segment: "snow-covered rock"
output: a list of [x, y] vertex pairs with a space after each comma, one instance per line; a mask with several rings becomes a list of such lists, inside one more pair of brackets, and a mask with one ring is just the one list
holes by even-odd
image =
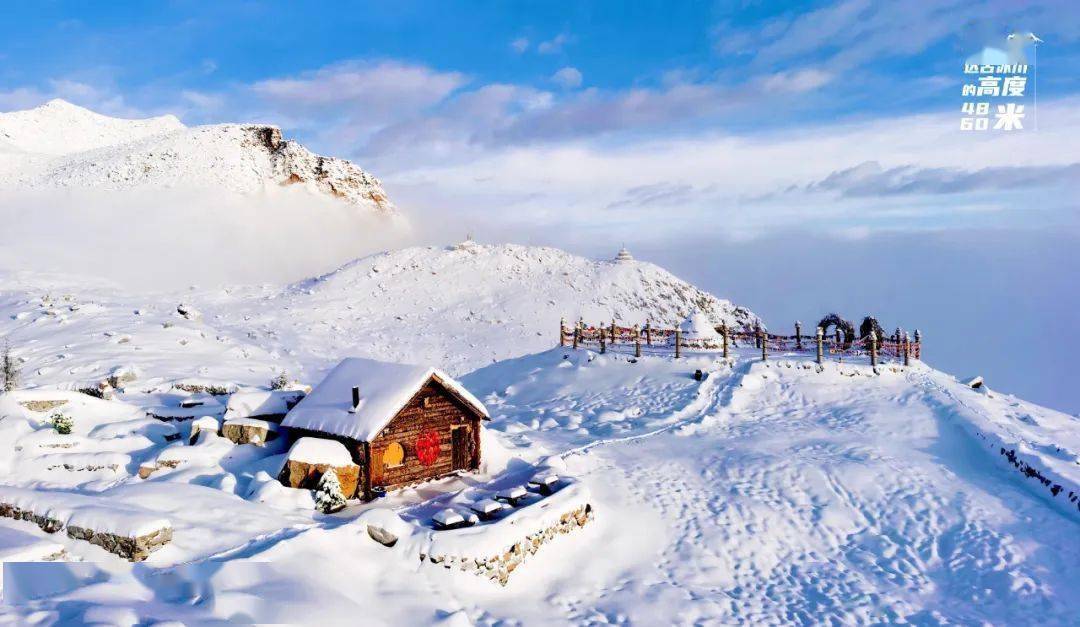
[[221, 429], [221, 421], [218, 417], [209, 415], [202, 416], [192, 421], [190, 429], [189, 441], [192, 445], [196, 441], [200, 432], [208, 432], [218, 434]]
[[279, 420], [297, 403], [306, 395], [303, 391], [291, 390], [272, 390], [264, 391], [237, 392], [230, 395], [226, 407], [225, 420], [231, 420], [241, 418], [265, 418], [269, 417]]
[[310, 437], [304, 437], [297, 440], [290, 448], [279, 478], [287, 487], [314, 489], [325, 472], [332, 471], [337, 475], [341, 490], [346, 498], [351, 498], [356, 492], [359, 481], [360, 468], [353, 461], [349, 452], [342, 443], [334, 440]]
[[329, 439], [310, 437], [301, 437], [290, 448], [287, 459], [291, 461], [295, 461], [310, 464], [324, 464], [332, 466], [341, 466], [352, 464], [352, 459], [349, 452], [341, 442]]
[[251, 444], [262, 446], [277, 436], [277, 425], [271, 422], [254, 418], [237, 418], [224, 421], [221, 432], [224, 437], [236, 444]]

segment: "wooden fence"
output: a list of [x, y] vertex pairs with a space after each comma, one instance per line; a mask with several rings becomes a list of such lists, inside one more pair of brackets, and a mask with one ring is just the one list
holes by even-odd
[[655, 327], [650, 324], [627, 327], [618, 325], [613, 321], [608, 325], [588, 325], [581, 320], [569, 328], [563, 318], [560, 322], [559, 341], [561, 346], [583, 347], [598, 347], [601, 352], [618, 347], [633, 347], [635, 356], [645, 353], [673, 354], [678, 359], [684, 349], [721, 352], [726, 359], [731, 349], [752, 346], [761, 352], [762, 359], [767, 359], [769, 353], [816, 353], [818, 364], [828, 355], [842, 359], [846, 357], [868, 356], [874, 366], [882, 359], [893, 359], [906, 365], [913, 359], [921, 359], [921, 333], [916, 329], [913, 338], [899, 329], [889, 336], [872, 334], [856, 339], [845, 339], [838, 329], [835, 333], [825, 334], [820, 327], [814, 335], [801, 334], [801, 323], [796, 322], [794, 335], [773, 334], [759, 328], [744, 327], [736, 330], [722, 325], [714, 328], [719, 337], [714, 340], [686, 338], [678, 328]]

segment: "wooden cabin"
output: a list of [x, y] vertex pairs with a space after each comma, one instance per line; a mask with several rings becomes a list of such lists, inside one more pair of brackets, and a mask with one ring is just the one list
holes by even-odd
[[344, 444], [361, 470], [356, 495], [369, 500], [377, 489], [389, 490], [463, 471], [476, 470], [481, 460], [480, 433], [481, 421], [489, 419], [484, 405], [457, 382], [440, 370], [430, 367], [388, 363], [350, 357], [340, 363], [307, 396], [288, 412], [281, 424], [295, 437], [318, 437], [338, 440]]

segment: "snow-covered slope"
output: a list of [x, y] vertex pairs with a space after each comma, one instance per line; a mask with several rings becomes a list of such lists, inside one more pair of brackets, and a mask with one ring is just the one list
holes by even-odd
[[[737, 326], [754, 322], [753, 314], [686, 284], [651, 263], [592, 261], [551, 248], [466, 245], [414, 248], [363, 258], [327, 275], [289, 286], [137, 296], [100, 286], [7, 280], [0, 298], [0, 330], [23, 365], [24, 384], [69, 387], [111, 374], [125, 387], [114, 402], [43, 389], [0, 395], [0, 486], [45, 509], [70, 500], [91, 500], [101, 526], [120, 525], [130, 507], [170, 522], [174, 539], [134, 571], [114, 555], [61, 533], [47, 534], [29, 521], [0, 518], [0, 554], [42, 541], [61, 545], [60, 559], [86, 560], [42, 570], [14, 565], [6, 571], [0, 622], [51, 624], [185, 622], [348, 623], [361, 613], [373, 623], [446, 624], [983, 624], [1072, 624], [1080, 608], [1075, 583], [1080, 576], [1080, 444], [1078, 419], [982, 388], [975, 390], [921, 363], [872, 369], [861, 356], [814, 365], [812, 355], [773, 353], [765, 364], [753, 347], [735, 347], [730, 360], [692, 350], [677, 361], [669, 356], [555, 347], [558, 317], [672, 324], [692, 310]], [[284, 488], [276, 479], [288, 442], [236, 446], [210, 431], [189, 440], [189, 426], [148, 417], [219, 416], [223, 399], [190, 389], [192, 383], [265, 385], [279, 368], [310, 384], [341, 357], [349, 354], [449, 366], [489, 410], [482, 471], [400, 491], [327, 517], [314, 513], [309, 491]], [[521, 481], [539, 464], [557, 468], [587, 489], [596, 522], [554, 540], [515, 570], [505, 589], [456, 568], [421, 565], [404, 541], [389, 549], [369, 538], [367, 514], [422, 522], [448, 501], [474, 503]], [[62, 411], [75, 422], [71, 434], [58, 434], [49, 422], [51, 411]], [[313, 562], [340, 577], [312, 578]]]
[[557, 342], [560, 316], [569, 325], [580, 316], [590, 323], [642, 324], [650, 320], [654, 325], [673, 326], [691, 313], [700, 312], [717, 324], [724, 322], [734, 327], [753, 324], [758, 318], [749, 310], [698, 289], [652, 263], [637, 261], [595, 261], [552, 248], [515, 245], [483, 245], [469, 241], [450, 247], [417, 247], [365, 257], [321, 277], [301, 282], [277, 294], [221, 309], [207, 305], [214, 313], [222, 315], [220, 326], [254, 333], [268, 350], [297, 355], [308, 365], [320, 367], [316, 360], [351, 354], [395, 361], [438, 364], [456, 375], [494, 361], [546, 349]]
[[[637, 261], [595, 261], [556, 249], [515, 245], [482, 245], [469, 242], [455, 246], [411, 248], [364, 257], [324, 276], [282, 288], [264, 287], [142, 296], [102, 287], [86, 289], [69, 281], [45, 285], [39, 277], [17, 285], [9, 276], [7, 292], [0, 292], [0, 328], [25, 363], [25, 382], [30, 385], [67, 385], [101, 380], [118, 366], [135, 366], [148, 378], [167, 380], [194, 377], [262, 385], [281, 368], [312, 381], [345, 355], [435, 365], [456, 376], [498, 360], [544, 350], [556, 344], [560, 316], [570, 321], [582, 316], [588, 321], [674, 325], [689, 313], [701, 312], [715, 322], [741, 327], [758, 320], [752, 312], [694, 287], [652, 263]], [[175, 310], [181, 302], [202, 314], [187, 319]]]
[[137, 121], [106, 117], [58, 99], [34, 109], [0, 114], [0, 189], [166, 189], [226, 191], [248, 194], [287, 185], [303, 185], [314, 192], [334, 197], [378, 215], [397, 217], [399, 213], [376, 178], [348, 161], [317, 155], [293, 141], [284, 140], [279, 128], [264, 125], [224, 124], [187, 128], [171, 115]]

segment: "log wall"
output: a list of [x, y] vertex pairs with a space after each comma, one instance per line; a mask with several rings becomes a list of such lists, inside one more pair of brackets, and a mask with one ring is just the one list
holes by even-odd
[[[446, 475], [456, 470], [452, 465], [452, 430], [456, 428], [469, 430], [471, 450], [465, 470], [477, 469], [480, 459], [480, 444], [479, 440], [480, 418], [469, 407], [436, 381], [429, 381], [408, 403], [371, 443], [371, 486], [390, 489]], [[433, 463], [429, 465], [422, 464], [416, 446], [423, 435], [431, 433], [438, 438], [438, 453]], [[386, 468], [383, 462], [383, 454], [394, 441], [404, 448], [404, 459], [400, 465]]]

